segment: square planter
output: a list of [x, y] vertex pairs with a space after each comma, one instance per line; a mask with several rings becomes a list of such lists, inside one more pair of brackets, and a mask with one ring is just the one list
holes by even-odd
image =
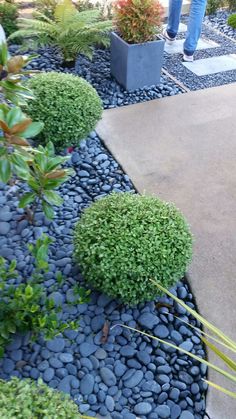
[[129, 44], [119, 37], [116, 33], [112, 32], [111, 35], [111, 73], [120, 84], [127, 90], [133, 90], [147, 86], [156, 85], [160, 83], [160, 77], [163, 58], [164, 45], [165, 41], [161, 39], [149, 42], [138, 44]]

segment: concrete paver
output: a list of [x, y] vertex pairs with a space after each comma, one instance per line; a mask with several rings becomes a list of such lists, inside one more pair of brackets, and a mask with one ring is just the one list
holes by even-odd
[[230, 55], [226, 55], [213, 57], [197, 60], [192, 63], [183, 63], [183, 65], [198, 76], [202, 76], [207, 75], [214, 74], [225, 71], [236, 70], [236, 54], [228, 54]]
[[[174, 202], [183, 212], [189, 221], [195, 237], [194, 256], [189, 272], [190, 283], [200, 311], [203, 315], [230, 336], [236, 340], [236, 306], [235, 302], [236, 288], [236, 212], [236, 111], [235, 101], [236, 95], [236, 82], [234, 84], [208, 89], [121, 108], [105, 111], [97, 131], [114, 156], [131, 178], [138, 191], [156, 195], [165, 200]], [[236, 401], [210, 388], [207, 399], [207, 411], [211, 419], [236, 419]], [[233, 390], [233, 387], [218, 374], [210, 371], [210, 379]], [[215, 362], [215, 356], [210, 354], [210, 361]]]
[[[166, 42], [165, 45], [165, 51], [169, 54], [183, 53], [183, 47], [184, 39], [180, 39], [171, 43]], [[202, 50], [210, 48], [214, 48], [219, 47], [219, 43], [218, 45], [216, 42], [206, 39], [200, 38], [198, 42], [197, 49], [198, 50]], [[196, 61], [197, 62], [201, 60]]]

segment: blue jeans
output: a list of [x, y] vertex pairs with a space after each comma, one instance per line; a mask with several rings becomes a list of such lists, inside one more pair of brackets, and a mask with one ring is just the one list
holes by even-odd
[[[197, 47], [197, 44], [200, 37], [201, 31], [202, 22], [204, 17], [207, 1], [208, 0], [192, 0], [190, 8], [189, 20], [188, 22], [187, 31], [184, 44], [184, 53], [187, 55], [193, 55]], [[177, 34], [180, 21], [182, 4], [183, 0], [169, 0], [169, 15], [168, 19], [167, 32], [169, 36], [174, 38]]]

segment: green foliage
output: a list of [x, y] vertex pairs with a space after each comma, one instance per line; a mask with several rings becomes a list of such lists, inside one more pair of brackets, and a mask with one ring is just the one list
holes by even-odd
[[[35, 4], [36, 8], [36, 11], [46, 16], [47, 18], [52, 19], [54, 18], [55, 9], [58, 4], [59, 4], [59, 0], [36, 0]], [[37, 12], [36, 15], [37, 17]]]
[[87, 82], [83, 79], [69, 74], [51, 72], [37, 75], [30, 80], [28, 85], [35, 95], [35, 100], [30, 102], [28, 106], [28, 114], [35, 120], [39, 120], [44, 122], [44, 129], [40, 135], [40, 142], [45, 143], [48, 141], [52, 141], [56, 147], [61, 148], [77, 144], [91, 132], [95, 127], [102, 114], [102, 103], [95, 89]]
[[3, 93], [5, 99], [11, 102], [16, 105], [20, 106], [28, 104], [26, 100], [33, 99], [32, 92], [26, 87], [22, 83], [23, 78], [28, 74], [35, 71], [26, 71], [22, 69], [37, 55], [26, 56], [16, 55], [18, 56], [11, 57], [8, 51], [7, 43], [2, 43], [0, 46], [0, 92]]
[[234, 15], [233, 13], [230, 17], [229, 15], [228, 22], [227, 20], [228, 25], [235, 29], [236, 29], [236, 12]]
[[[63, 203], [63, 199], [54, 189], [59, 187], [63, 183], [73, 174], [73, 170], [62, 168], [62, 164], [70, 157], [55, 156], [53, 144], [49, 142], [45, 147], [39, 146], [36, 153], [32, 154], [32, 160], [28, 162], [29, 172], [27, 179], [27, 183], [31, 190], [22, 196], [20, 200], [19, 207], [23, 208], [31, 203], [31, 208], [33, 207], [35, 212], [35, 205], [41, 204], [43, 211], [48, 219], [53, 219], [54, 215], [53, 206], [59, 206]], [[23, 168], [19, 165], [20, 170]]]
[[7, 36], [11, 35], [11, 34], [17, 30], [17, 26], [16, 22], [18, 15], [18, 7], [15, 5], [5, 1], [2, 3], [0, 3], [0, 23], [3, 27]]
[[208, 0], [207, 3], [206, 14], [209, 15], [216, 13], [219, 8], [222, 7], [222, 0]]
[[74, 61], [79, 53], [83, 54], [91, 58], [94, 46], [99, 45], [107, 46], [109, 43], [109, 37], [108, 32], [111, 28], [111, 22], [103, 19], [99, 10], [95, 9], [82, 12], [78, 12], [73, 4], [70, 0], [64, 0], [55, 7], [54, 19], [50, 19], [41, 14], [38, 14], [39, 19], [19, 19], [18, 24], [20, 30], [11, 35], [10, 40], [16, 37], [33, 38], [41, 45], [49, 44], [58, 46], [61, 50], [65, 61]]
[[58, 187], [67, 180], [69, 176], [74, 172], [70, 169], [66, 169], [62, 168], [63, 163], [69, 158], [67, 157], [55, 156], [54, 147], [52, 143], [48, 143], [45, 147], [39, 146], [38, 149], [33, 149], [27, 140], [28, 138], [32, 138], [39, 134], [43, 127], [42, 122], [34, 122], [24, 114], [19, 107], [10, 108], [6, 105], [0, 105], [0, 127], [3, 131], [0, 135], [0, 181], [7, 183], [15, 174], [21, 181], [26, 181], [31, 191], [23, 195], [20, 200], [19, 207], [23, 208], [30, 205], [31, 215], [32, 219], [36, 208], [40, 203], [47, 218], [52, 219], [54, 215], [53, 205], [60, 206], [64, 200], [53, 190]]
[[156, 0], [116, 0], [114, 4], [114, 21], [119, 34], [127, 43], [142, 43], [155, 40], [159, 29], [160, 32], [164, 11], [163, 6]]
[[[34, 258], [34, 271], [29, 279], [17, 285], [13, 283], [14, 278], [17, 278], [16, 265], [16, 261], [12, 261], [9, 267], [3, 257], [0, 258], [0, 356], [3, 355], [6, 344], [10, 342], [14, 332], [23, 333], [29, 331], [32, 333], [32, 338], [35, 338], [39, 333], [43, 333], [45, 339], [50, 339], [62, 332], [68, 327], [73, 329], [78, 327], [78, 322], [65, 323], [59, 320], [57, 314], [61, 308], [55, 308], [53, 300], [48, 298], [43, 283], [44, 277], [44, 273], [48, 271], [48, 248], [51, 242], [50, 238], [46, 236], [42, 236], [36, 242], [35, 247], [30, 243], [29, 248]], [[83, 298], [87, 298], [88, 293], [80, 288], [76, 290], [75, 305], [84, 302]], [[61, 275], [57, 275], [59, 279]]]
[[120, 298], [124, 303], [133, 304], [156, 298], [157, 289], [150, 283], [149, 278], [154, 278], [166, 287], [170, 287], [183, 276], [191, 259], [192, 251], [192, 237], [188, 225], [180, 212], [171, 204], [163, 202], [157, 198], [127, 193], [112, 194], [96, 202], [89, 208], [85, 210], [75, 229], [74, 243], [75, 247], [75, 259], [79, 263], [86, 280], [99, 290], [111, 296]]
[[9, 381], [0, 380], [0, 408], [1, 414], [4, 419], [31, 419], [79, 419], [83, 417], [78, 412], [78, 408], [74, 402], [70, 399], [69, 395], [52, 389], [40, 380], [37, 382], [28, 379], [24, 380], [20, 380], [14, 377]]
[[94, 3], [89, 0], [77, 0], [75, 3], [74, 2], [75, 6], [79, 12], [85, 11], [88, 10], [96, 8], [94, 7], [99, 7], [99, 3]]
[[26, 138], [32, 138], [39, 133], [43, 126], [43, 124], [39, 122], [34, 122], [25, 116], [19, 107], [12, 108], [4, 104], [0, 105], [0, 106], [0, 126], [1, 130], [0, 137], [0, 181], [7, 183], [13, 175], [17, 175], [22, 179], [26, 180], [29, 175], [29, 169], [28, 162], [32, 157], [32, 149]]

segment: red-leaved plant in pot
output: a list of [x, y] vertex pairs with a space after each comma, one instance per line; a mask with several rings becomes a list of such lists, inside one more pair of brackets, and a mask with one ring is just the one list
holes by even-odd
[[146, 86], [155, 85], [160, 82], [160, 75], [163, 57], [164, 41], [158, 38], [162, 23], [164, 13], [164, 9], [158, 0], [116, 0], [114, 4], [114, 22], [116, 31], [111, 33], [111, 72], [118, 82], [128, 90], [134, 90]]

